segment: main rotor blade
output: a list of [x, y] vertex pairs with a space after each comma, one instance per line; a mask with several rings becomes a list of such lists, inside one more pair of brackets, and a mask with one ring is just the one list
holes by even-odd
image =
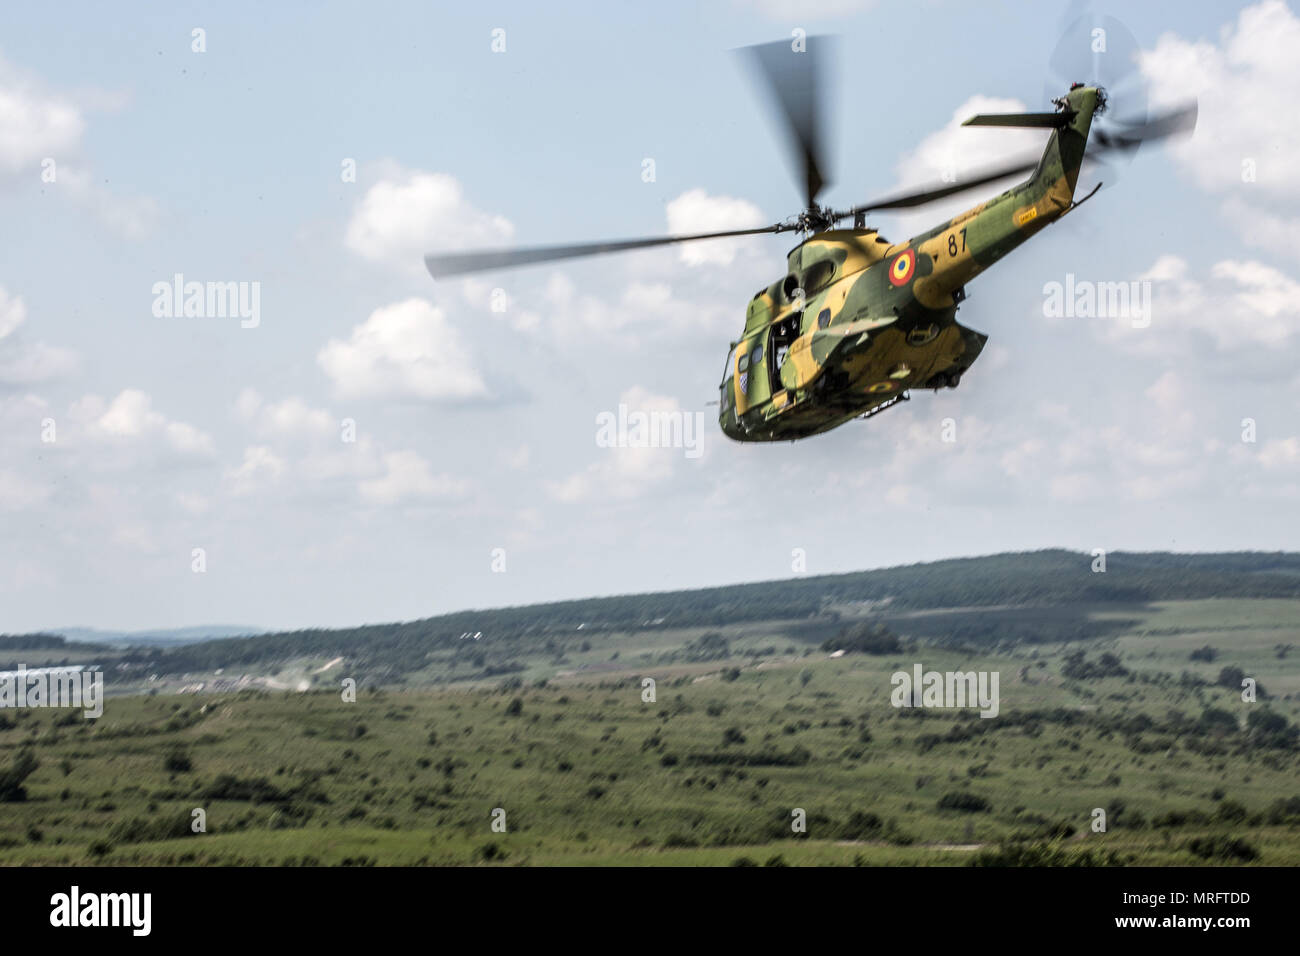
[[833, 37], [805, 37], [803, 42], [786, 40], [749, 47], [742, 50], [774, 100], [793, 148], [795, 165], [803, 188], [806, 208], [812, 208], [820, 191], [831, 182], [825, 159], [822, 122], [825, 91], [822, 80], [823, 62], [833, 49]]
[[964, 191], [980, 187], [1004, 178], [1032, 171], [1038, 164], [1039, 158], [1026, 157], [1021, 160], [998, 167], [979, 171], [974, 178], [946, 186], [898, 194], [855, 207], [843, 213], [838, 212], [834, 214], [837, 219], [864, 214], [870, 211], [910, 208], [948, 197]]
[[547, 262], [701, 240], [746, 236], [786, 231], [793, 227], [780, 224], [765, 227], [701, 234], [598, 242], [578, 244], [454, 253], [432, 253], [425, 256], [426, 267], [435, 279], [495, 269], [509, 268]]

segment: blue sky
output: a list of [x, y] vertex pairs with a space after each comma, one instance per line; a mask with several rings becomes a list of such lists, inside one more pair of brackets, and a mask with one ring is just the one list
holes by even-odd
[[[956, 128], [978, 108], [1044, 109], [1049, 56], [1069, 22], [1113, 11], [1085, 4], [931, 2], [900, 7], [842, 0], [721, 2], [643, 6], [593, 4], [182, 4], [136, 16], [88, 3], [51, 15], [25, 4], [0, 11], [0, 326], [0, 632], [69, 625], [131, 628], [229, 622], [288, 628], [394, 620], [464, 608], [789, 576], [797, 548], [810, 574], [1034, 547], [1203, 550], [1293, 548], [1300, 526], [1297, 326], [1300, 322], [1300, 186], [1290, 174], [1300, 139], [1289, 97], [1300, 85], [1300, 16], [1287, 4], [1153, 3], [1114, 12], [1141, 46], [1140, 70], [1155, 102], [1199, 96], [1202, 119], [1191, 142], [1142, 152], [1093, 201], [976, 280], [958, 318], [991, 338], [961, 387], [809, 441], [755, 448], [726, 442], [712, 422], [718, 375], [752, 292], [783, 274], [788, 237], [648, 252], [434, 284], [419, 262], [428, 249], [589, 240], [778, 221], [799, 209], [782, 142], [732, 49], [805, 31], [840, 34], [831, 124], [835, 180], [822, 199], [839, 207], [1039, 146], [1039, 134]], [[1152, 282], [1152, 328], [1044, 316], [1044, 287], [1071, 272], [1083, 280]], [[703, 450], [600, 448], [595, 417], [620, 405], [707, 414]], [[191, 280], [260, 283], [260, 320], [155, 317], [152, 287], [179, 272]], [[959, 201], [872, 223], [900, 240], [984, 197], [978, 190]], [[205, 30], [206, 52], [192, 51], [192, 29]], [[356, 442], [340, 440], [343, 419], [355, 421]], [[506, 312], [490, 309], [492, 289], [504, 290]]]

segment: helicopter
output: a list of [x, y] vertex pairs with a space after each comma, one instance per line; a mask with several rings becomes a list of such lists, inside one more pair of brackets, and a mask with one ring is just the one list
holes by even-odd
[[[964, 126], [1039, 129], [1051, 132], [1043, 153], [984, 170], [963, 181], [892, 195], [840, 211], [818, 204], [818, 196], [828, 183], [820, 134], [819, 96], [820, 70], [812, 37], [802, 46], [783, 41], [746, 48], [787, 129], [806, 204], [798, 215], [770, 226], [708, 233], [529, 248], [429, 254], [424, 263], [434, 278], [701, 240], [794, 232], [804, 237], [787, 255], [787, 274], [757, 292], [748, 303], [743, 333], [729, 348], [720, 388], [719, 425], [726, 437], [743, 442], [789, 441], [820, 434], [857, 418], [870, 418], [910, 398], [910, 391], [956, 388], [983, 349], [987, 336], [955, 321], [969, 282], [1016, 248], [1093, 197], [1102, 183], [1076, 201], [1075, 193], [1084, 157], [1115, 150], [1129, 154], [1142, 142], [1191, 131], [1197, 122], [1195, 101], [1153, 118], [1092, 131], [1093, 120], [1107, 112], [1108, 94], [1102, 85], [1077, 82], [1052, 102], [1053, 111], [974, 115]], [[866, 222], [867, 213], [912, 208], [1026, 173], [1028, 177], [991, 199], [902, 242], [890, 242]]]

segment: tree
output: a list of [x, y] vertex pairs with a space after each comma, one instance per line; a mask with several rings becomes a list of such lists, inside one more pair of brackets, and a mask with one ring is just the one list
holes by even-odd
[[822, 649], [828, 651], [836, 650], [877, 655], [893, 654], [901, 651], [901, 643], [898, 637], [883, 623], [876, 621], [858, 621], [842, 629], [836, 637], [823, 643]]

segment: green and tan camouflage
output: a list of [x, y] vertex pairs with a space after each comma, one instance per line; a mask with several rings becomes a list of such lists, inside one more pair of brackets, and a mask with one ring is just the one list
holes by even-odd
[[874, 229], [830, 230], [816, 233], [788, 254], [788, 275], [759, 292], [749, 303], [744, 331], [729, 353], [721, 389], [719, 424], [726, 435], [740, 441], [792, 440], [820, 433], [860, 416], [875, 414], [906, 397], [908, 390], [955, 387], [981, 351], [987, 336], [958, 324], [955, 317], [969, 281], [1071, 209], [1094, 112], [1105, 102], [1096, 86], [1076, 86], [1058, 102], [1059, 113], [972, 118], [971, 125], [1051, 127], [1052, 133], [1039, 164], [1026, 181], [905, 242], [891, 244]]

